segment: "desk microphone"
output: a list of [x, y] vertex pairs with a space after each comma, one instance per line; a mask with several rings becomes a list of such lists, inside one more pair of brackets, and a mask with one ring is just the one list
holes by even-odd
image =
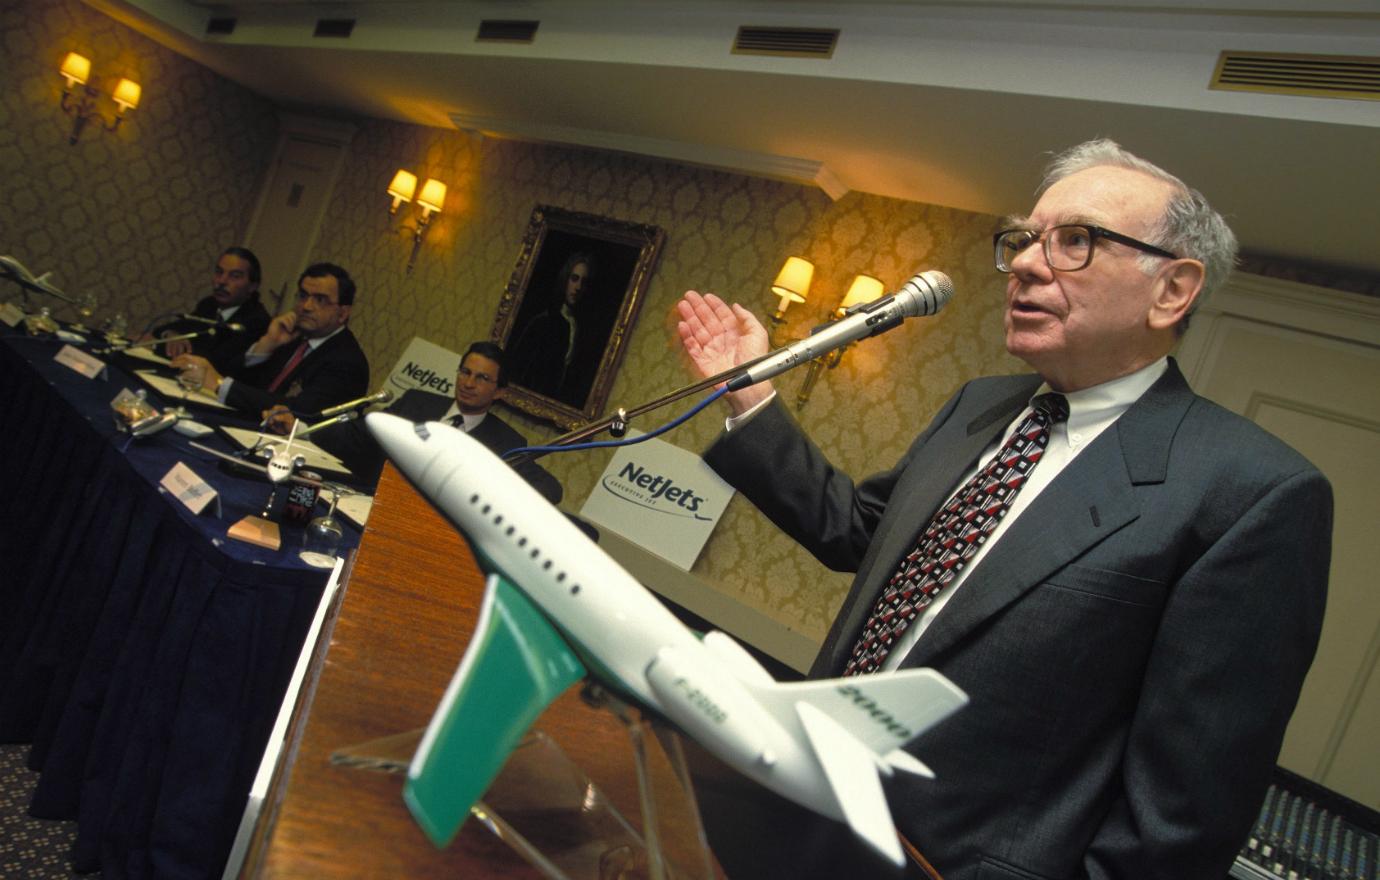
[[151, 348], [168, 342], [193, 339], [205, 335], [214, 335], [217, 328], [211, 327], [206, 329], [182, 334], [139, 341], [130, 342], [126, 341], [114, 342], [106, 346], [92, 349], [95, 354], [107, 354], [141, 348]]
[[238, 323], [222, 321], [218, 318], [211, 318], [199, 316], [188, 313], [183, 313], [178, 315], [180, 319], [188, 321], [197, 322], [210, 325], [218, 329], [224, 329], [230, 332], [243, 332], [245, 329], [244, 325]]
[[387, 403], [392, 401], [394, 396], [393, 391], [385, 389], [377, 393], [328, 408], [322, 410], [319, 414], [321, 418], [330, 418], [350, 411], [377, 403]]

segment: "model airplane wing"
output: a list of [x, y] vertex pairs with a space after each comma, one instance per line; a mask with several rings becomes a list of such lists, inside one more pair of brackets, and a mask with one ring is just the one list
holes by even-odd
[[403, 799], [433, 844], [441, 848], [451, 840], [533, 722], [552, 701], [587, 673], [585, 668], [543, 614], [501, 574], [490, 574], [474, 635], [409, 767]]

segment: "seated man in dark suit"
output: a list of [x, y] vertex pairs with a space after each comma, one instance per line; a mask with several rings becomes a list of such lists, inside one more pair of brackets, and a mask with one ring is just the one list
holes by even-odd
[[[1033, 374], [976, 379], [958, 390], [893, 466], [856, 482], [829, 463], [765, 382], [728, 394], [734, 416], [705, 459], [769, 518], [831, 568], [857, 573], [810, 673], [816, 678], [922, 666], [936, 668], [969, 694], [971, 703], [906, 746], [935, 772], [933, 780], [901, 773], [884, 781], [896, 826], [947, 880], [1109, 880], [1113, 878], [1223, 878], [1256, 817], [1321, 631], [1329, 568], [1333, 494], [1321, 471], [1257, 425], [1194, 394], [1170, 354], [1197, 303], [1225, 278], [1235, 258], [1235, 236], [1199, 192], [1109, 140], [1080, 145], [1055, 158], [1030, 215], [1014, 217], [994, 239], [994, 266], [1006, 276], [1005, 345]], [[849, 832], [779, 800], [751, 811], [735, 800], [725, 810], [700, 791], [708, 824], [730, 822], [719, 859], [732, 876], [870, 876]], [[699, 375], [712, 376], [767, 351], [767, 333], [748, 310], [690, 290], [679, 305], [681, 339]]]
[[222, 402], [260, 418], [276, 405], [283, 405], [301, 416], [309, 416], [331, 406], [362, 397], [367, 393], [369, 378], [368, 359], [347, 324], [355, 297], [355, 284], [345, 269], [330, 263], [318, 263], [308, 267], [299, 278], [295, 309], [272, 319], [265, 333], [246, 351], [240, 362], [225, 375], [206, 359], [197, 355], [181, 355], [172, 364], [180, 369], [194, 368], [203, 370], [202, 387], [218, 396]]
[[[492, 342], [475, 342], [465, 351], [457, 370], [454, 399], [416, 389], [407, 391], [386, 410], [390, 413], [418, 422], [446, 421], [464, 430], [498, 455], [528, 445], [524, 437], [490, 411], [492, 404], [504, 396], [507, 384], [504, 350]], [[353, 420], [315, 432], [310, 440], [338, 457], [361, 479], [370, 483], [376, 482], [383, 463], [382, 452], [360, 420]], [[563, 488], [557, 479], [534, 461], [527, 461], [516, 466], [516, 471], [553, 504], [558, 504], [563, 495]]]
[[214, 268], [212, 293], [198, 301], [190, 315], [203, 321], [185, 318], [162, 324], [153, 331], [154, 336], [163, 337], [193, 333], [202, 334], [195, 338], [170, 341], [163, 346], [167, 357], [173, 358], [186, 354], [200, 355], [208, 360], [218, 371], [225, 372], [237, 365], [246, 349], [266, 332], [271, 317], [258, 299], [262, 268], [254, 252], [242, 247], [228, 247], [220, 255]]

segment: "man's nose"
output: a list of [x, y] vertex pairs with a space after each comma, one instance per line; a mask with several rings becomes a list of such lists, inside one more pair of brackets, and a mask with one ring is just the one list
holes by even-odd
[[1031, 277], [1048, 278], [1053, 273], [1049, 265], [1041, 242], [1034, 242], [1016, 254], [1010, 261], [1011, 272], [1019, 277]]

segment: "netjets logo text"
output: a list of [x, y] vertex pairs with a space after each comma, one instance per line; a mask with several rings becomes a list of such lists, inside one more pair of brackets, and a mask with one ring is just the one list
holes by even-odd
[[[417, 387], [449, 396], [454, 393], [453, 373], [450, 377], [410, 361], [403, 366], [401, 372], [417, 383]], [[395, 386], [405, 390], [414, 387], [403, 383], [394, 382]]]
[[692, 517], [706, 522], [712, 518], [697, 513], [705, 499], [695, 494], [693, 490], [677, 485], [671, 480], [661, 475], [650, 473], [642, 466], [629, 461], [616, 476], [606, 476], [602, 482], [603, 488], [620, 499], [654, 511], [671, 515]]

